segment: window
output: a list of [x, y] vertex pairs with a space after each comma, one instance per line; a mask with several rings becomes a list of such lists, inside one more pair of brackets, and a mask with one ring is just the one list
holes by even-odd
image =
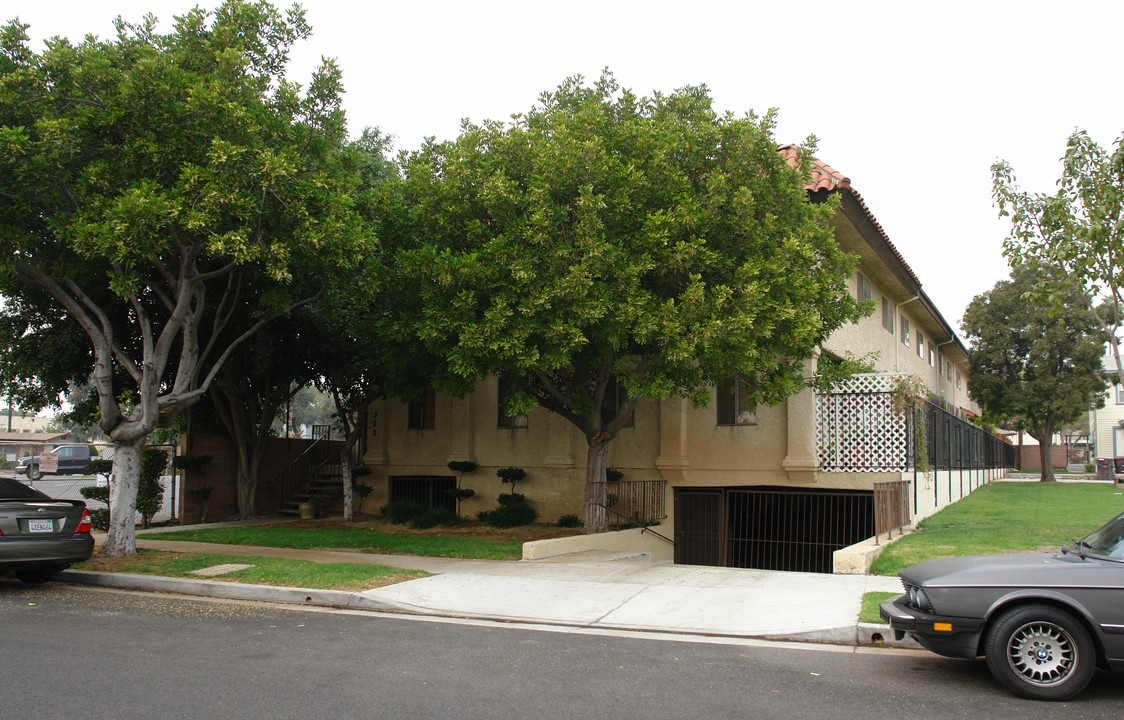
[[956, 373], [956, 387], [957, 389], [961, 389], [961, 374], [958, 370]]
[[747, 397], [748, 393], [743, 393], [742, 383], [737, 377], [719, 383], [716, 388], [717, 426], [757, 425], [757, 417], [755, 408], [750, 405]]
[[506, 415], [505, 406], [516, 389], [512, 381], [506, 379], [500, 375], [497, 379], [497, 427], [503, 429], [528, 428], [528, 415]]
[[870, 281], [861, 273], [856, 273], [856, 297], [861, 302], [870, 301], [872, 296], [872, 291]]
[[[609, 381], [602, 403], [601, 413], [603, 426], [607, 425], [615, 419], [623, 403], [628, 400], [627, 390], [618, 381], [614, 375]], [[625, 421], [621, 427], [634, 427], [634, 410]]]
[[924, 337], [920, 330], [917, 333], [917, 351], [918, 357], [924, 357]]
[[943, 355], [938, 354], [937, 358], [938, 366], [938, 375], [943, 374], [944, 368]]
[[949, 361], [945, 361], [945, 371], [946, 379], [950, 381], [952, 380], [952, 365]]
[[1117, 384], [1116, 387], [1116, 404], [1124, 404], [1124, 386]]
[[881, 299], [882, 315], [882, 324], [885, 329], [892, 334], [894, 331], [894, 308], [888, 299], [883, 295]]
[[901, 341], [906, 347], [910, 347], [910, 327], [908, 318], [903, 314], [900, 319], [901, 327]]
[[435, 393], [432, 386], [426, 386], [422, 398], [418, 400], [413, 400], [408, 403], [408, 429], [435, 429]]
[[935, 357], [934, 347], [931, 341], [929, 345], [928, 358], [928, 363], [931, 367], [934, 366], [935, 361]]

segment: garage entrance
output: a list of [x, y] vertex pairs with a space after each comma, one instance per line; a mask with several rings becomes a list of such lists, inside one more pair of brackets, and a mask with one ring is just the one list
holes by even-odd
[[873, 493], [861, 491], [802, 490], [778, 487], [736, 487], [732, 488], [675, 488], [675, 563], [775, 570], [831, 573], [833, 569], [833, 552], [874, 535]]

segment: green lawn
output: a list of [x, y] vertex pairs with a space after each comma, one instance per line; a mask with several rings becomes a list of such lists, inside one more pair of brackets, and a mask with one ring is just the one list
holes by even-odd
[[1071, 539], [1081, 537], [1124, 509], [1124, 496], [1115, 486], [1107, 484], [1000, 483], [984, 486], [969, 496], [921, 522], [918, 530], [889, 545], [871, 567], [872, 574], [893, 575], [903, 568], [924, 560], [938, 557], [1047, 550], [1055, 550]]
[[73, 569], [128, 573], [169, 577], [187, 577], [200, 578], [193, 571], [218, 565], [231, 564], [251, 565], [251, 567], [215, 576], [209, 576], [204, 579], [260, 584], [352, 591], [360, 591], [430, 575], [423, 571], [401, 569], [378, 565], [347, 563], [315, 563], [307, 561], [278, 558], [201, 553], [178, 553], [141, 550], [134, 556], [115, 558], [96, 556], [89, 562], [75, 565]]
[[405, 554], [438, 557], [503, 560], [516, 560], [522, 557], [522, 542], [465, 537], [442, 537], [430, 535], [405, 535], [386, 533], [364, 528], [295, 528], [282, 526], [250, 526], [179, 531], [140, 536], [152, 540], [189, 541], [302, 549], [326, 549], [345, 548], [364, 552], [388, 554]]

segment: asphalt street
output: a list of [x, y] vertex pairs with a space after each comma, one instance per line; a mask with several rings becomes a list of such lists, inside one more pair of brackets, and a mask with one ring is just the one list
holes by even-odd
[[5, 718], [201, 718], [205, 717], [338, 718], [888, 718], [1119, 718], [1124, 716], [1124, 692], [1117, 676], [1099, 674], [1082, 697], [1065, 704], [1037, 703], [1016, 698], [997, 686], [981, 662], [955, 661], [912, 650], [799, 645], [735, 639], [669, 638], [618, 632], [549, 628], [380, 615], [371, 612], [294, 609], [266, 604], [194, 599], [54, 584], [34, 587], [0, 579], [0, 610], [5, 650], [0, 656]]

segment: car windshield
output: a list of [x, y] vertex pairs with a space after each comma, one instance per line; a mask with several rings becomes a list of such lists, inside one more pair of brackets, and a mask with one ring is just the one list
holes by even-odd
[[14, 479], [0, 477], [0, 500], [23, 500], [32, 499], [36, 500], [49, 499], [49, 496]]
[[1094, 531], [1078, 542], [1079, 551], [1089, 554], [1120, 559], [1124, 559], [1124, 513], [1115, 517]]

